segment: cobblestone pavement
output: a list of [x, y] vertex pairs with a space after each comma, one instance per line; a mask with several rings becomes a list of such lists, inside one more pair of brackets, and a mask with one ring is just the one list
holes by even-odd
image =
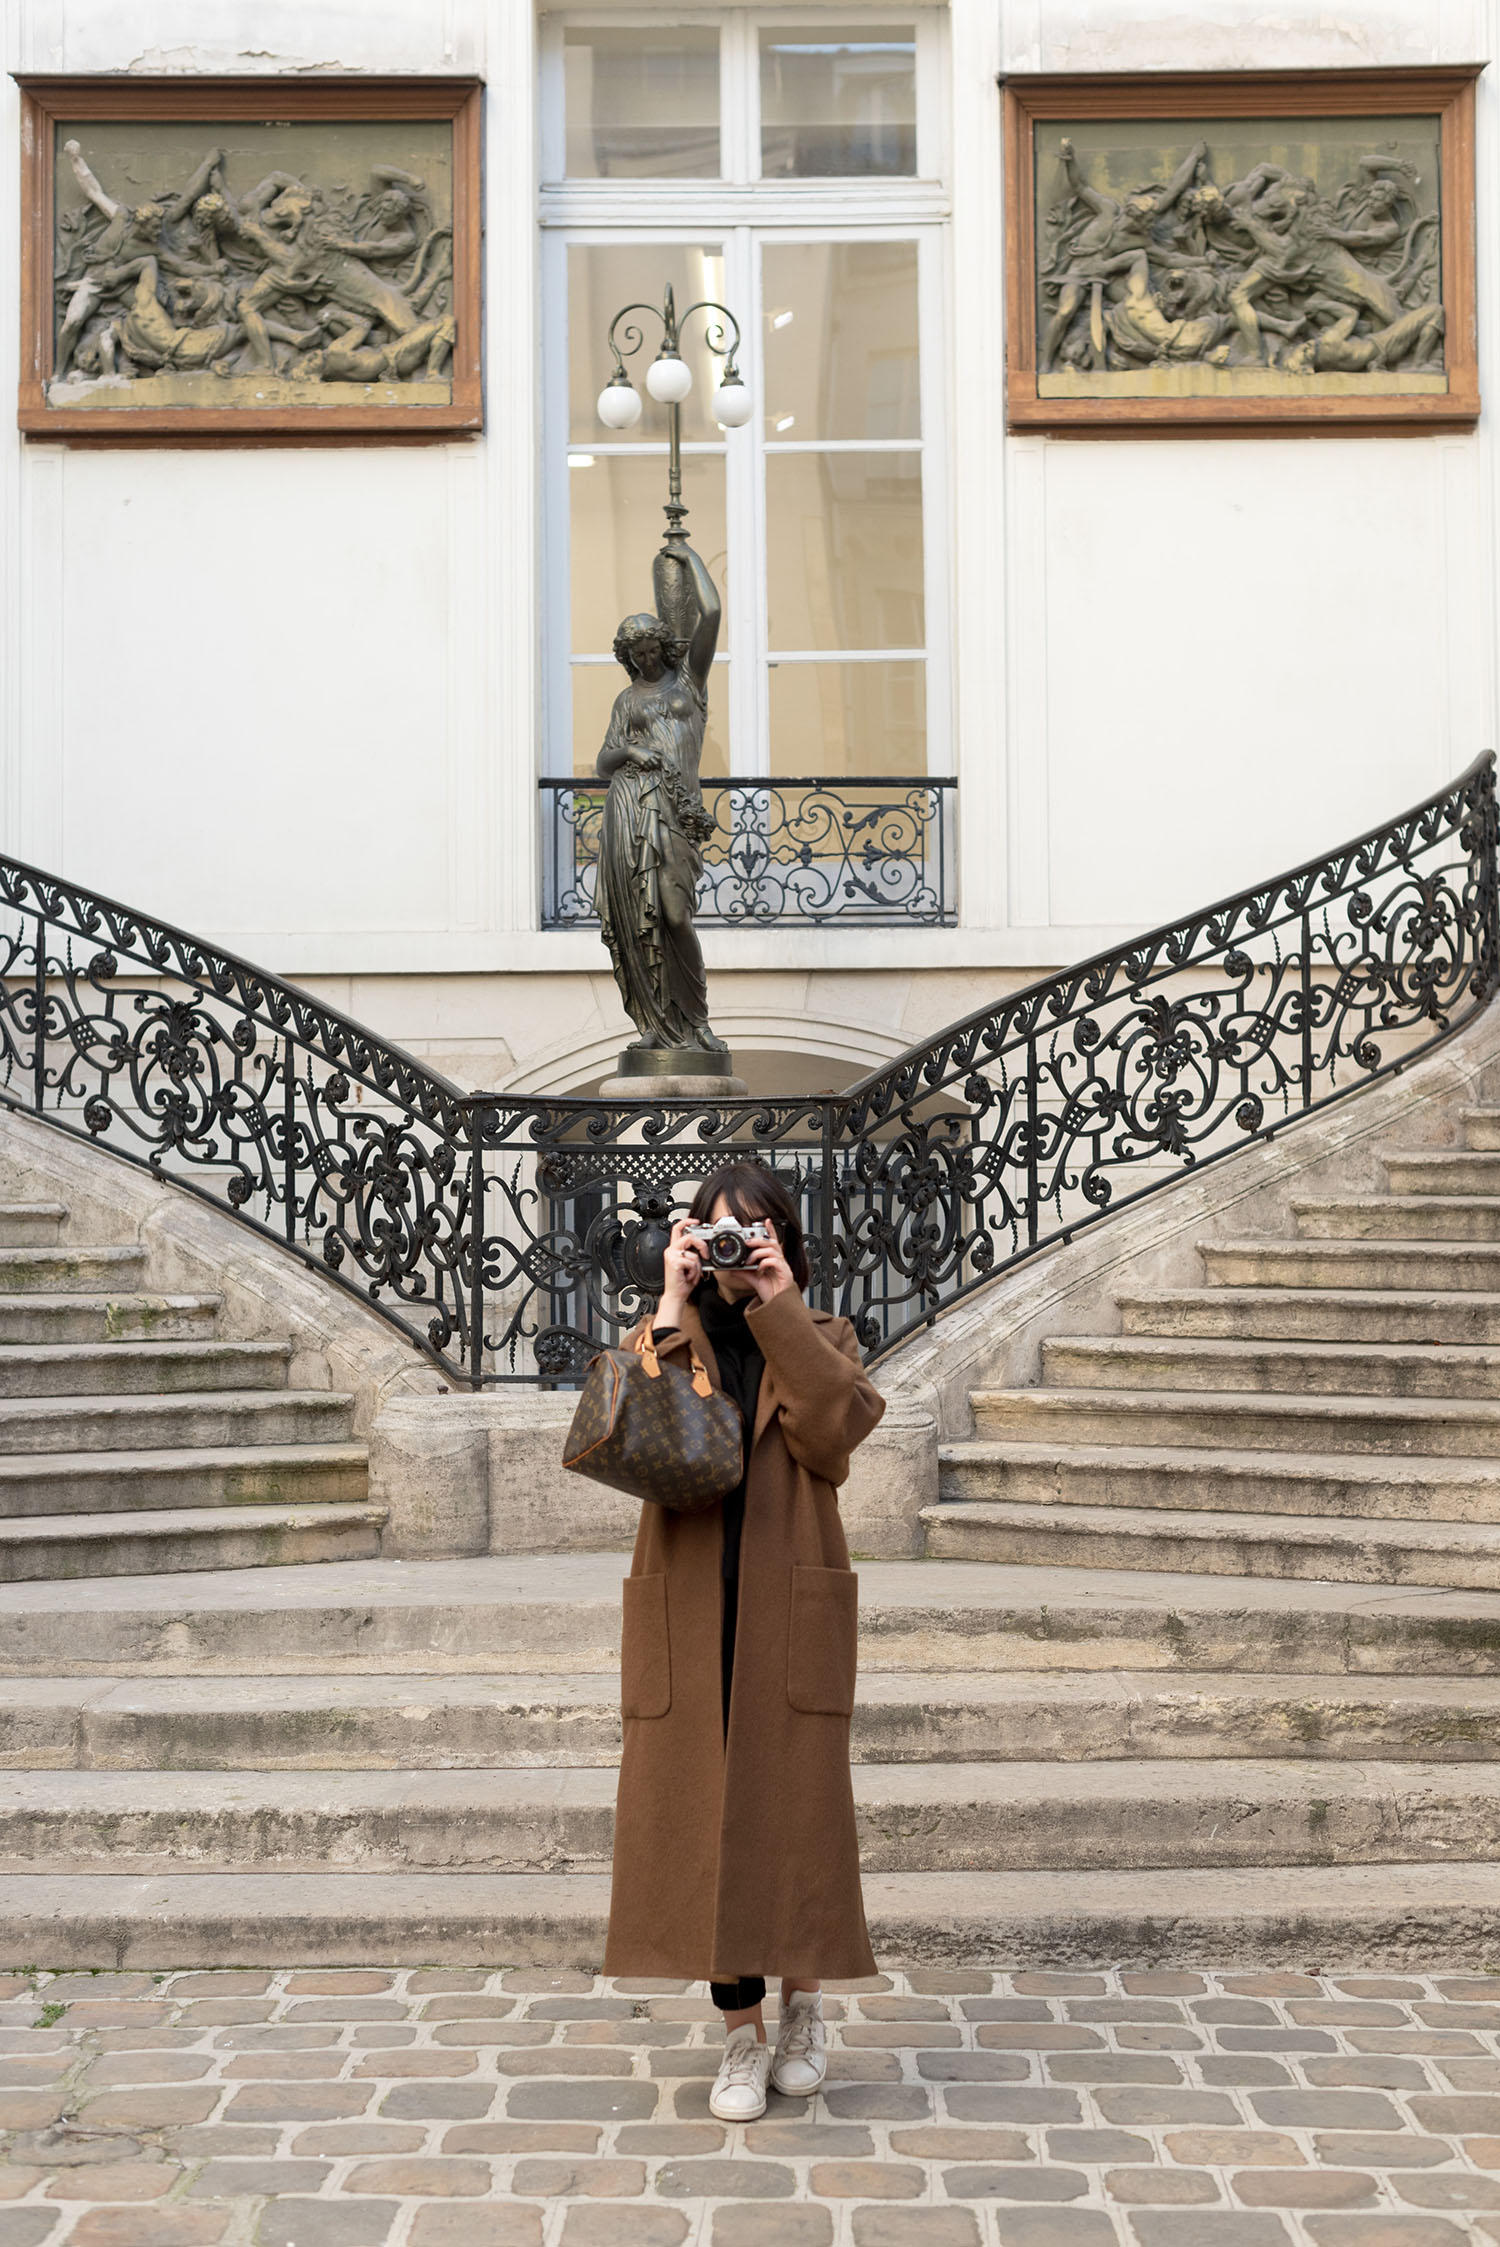
[[706, 2115], [720, 2034], [702, 1987], [553, 1971], [364, 1970], [0, 1975], [0, 2247], [683, 2247], [1280, 2247], [1448, 2247], [1500, 2239], [1500, 1977], [1261, 1973], [919, 1971], [830, 1990], [830, 2078], [815, 2100], [777, 2099], [761, 2124], [725, 2129]]

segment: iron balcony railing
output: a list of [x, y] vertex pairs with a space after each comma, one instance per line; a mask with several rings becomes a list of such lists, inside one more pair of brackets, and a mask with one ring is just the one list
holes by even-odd
[[[954, 814], [956, 783], [951, 777], [729, 778], [702, 784], [703, 805], [715, 828], [703, 847], [704, 869], [696, 904], [700, 924], [749, 926], [798, 925], [931, 926], [952, 924], [956, 917]], [[595, 890], [605, 783], [587, 779], [543, 779], [543, 925], [548, 928], [599, 927]]]
[[17, 861], [0, 857], [0, 1098], [170, 1178], [273, 1238], [374, 1307], [461, 1385], [569, 1380], [653, 1298], [670, 1218], [716, 1161], [752, 1151], [783, 1171], [805, 1207], [818, 1301], [849, 1315], [872, 1358], [1005, 1269], [1147, 1194], [1399, 1069], [1445, 1039], [1489, 1000], [1498, 980], [1495, 766], [1489, 756], [1417, 807], [1319, 858], [971, 1014], [837, 1096], [705, 1103], [470, 1095], [343, 1015], [212, 945]]

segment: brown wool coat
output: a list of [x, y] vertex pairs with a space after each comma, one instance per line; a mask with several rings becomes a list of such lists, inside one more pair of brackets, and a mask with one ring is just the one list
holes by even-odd
[[[747, 1314], [765, 1361], [748, 1469], [729, 1737], [724, 1739], [721, 1677], [722, 1509], [687, 1515], [645, 1503], [624, 1598], [622, 1661], [623, 1756], [618, 1788], [606, 1973], [725, 1980], [751, 1975], [854, 1978], [875, 1972], [863, 1911], [848, 1754], [856, 1674], [857, 1592], [834, 1490], [847, 1476], [850, 1452], [878, 1423], [885, 1404], [864, 1374], [850, 1323], [810, 1309], [790, 1289]], [[691, 1305], [677, 1334], [661, 1344], [662, 1358], [692, 1341], [716, 1386], [718, 1366]]]

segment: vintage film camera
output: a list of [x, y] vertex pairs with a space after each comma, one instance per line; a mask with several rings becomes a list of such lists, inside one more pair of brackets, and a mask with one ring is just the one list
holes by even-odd
[[732, 1218], [689, 1227], [683, 1237], [685, 1243], [691, 1244], [706, 1264], [721, 1270], [735, 1269], [745, 1265], [753, 1248], [763, 1243], [775, 1243], [775, 1234], [769, 1222], [756, 1221], [743, 1225]]

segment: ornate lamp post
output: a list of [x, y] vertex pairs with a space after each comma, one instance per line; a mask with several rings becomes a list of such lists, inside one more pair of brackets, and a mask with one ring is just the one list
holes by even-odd
[[597, 400], [600, 420], [620, 432], [639, 422], [643, 403], [624, 365], [647, 340], [637, 314], [661, 322], [662, 343], [644, 378], [650, 395], [669, 409], [668, 526], [652, 567], [654, 608], [622, 620], [613, 648], [628, 680], [616, 699], [595, 770], [609, 783], [601, 826], [596, 891], [602, 931], [622, 1000], [640, 1035], [620, 1056], [619, 1073], [600, 1087], [604, 1094], [690, 1098], [744, 1093], [728, 1049], [709, 1026], [706, 978], [693, 918], [703, 843], [714, 830], [701, 801], [699, 768], [707, 714], [708, 683], [721, 615], [718, 591], [687, 537], [681, 478], [680, 410], [694, 379], [679, 349], [682, 327], [693, 315], [704, 314], [706, 347], [724, 363], [712, 410], [725, 429], [744, 426], [754, 407], [737, 365], [741, 330], [727, 307], [705, 299], [678, 315], [670, 286], [660, 307], [634, 303], [617, 312], [607, 334], [615, 370]]
[[606, 341], [614, 359], [614, 372], [596, 403], [600, 419], [609, 429], [622, 431], [638, 424], [643, 405], [623, 363], [642, 348], [645, 338], [639, 325], [629, 324], [631, 314], [643, 313], [662, 322], [663, 336], [659, 352], [647, 371], [644, 382], [653, 398], [669, 407], [669, 497], [666, 507], [670, 535], [679, 532], [687, 511], [681, 499], [680, 406], [692, 390], [693, 375], [678, 349], [682, 327], [695, 313], [709, 314], [704, 338], [707, 348], [725, 361], [714, 403], [715, 418], [724, 429], [741, 427], [750, 419], [755, 403], [736, 365], [741, 338], [737, 321], [725, 306], [704, 299], [677, 316], [673, 289], [667, 286], [661, 308], [638, 303], [622, 308], [612, 320]]

